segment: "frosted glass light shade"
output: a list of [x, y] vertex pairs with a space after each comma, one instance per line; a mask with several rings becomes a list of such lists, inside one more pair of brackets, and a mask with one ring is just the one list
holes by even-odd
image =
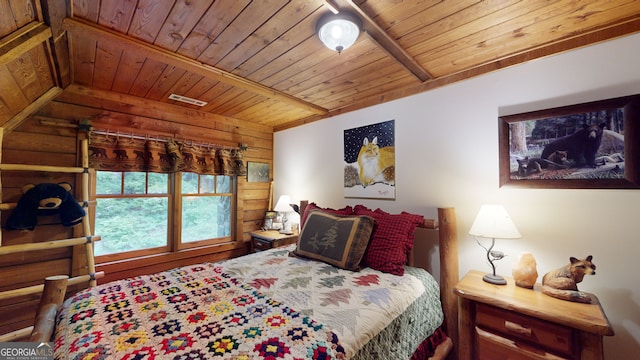
[[289, 205], [292, 203], [291, 199], [289, 195], [281, 195], [278, 200], [274, 209], [273, 210], [277, 212], [293, 212], [293, 208]]
[[348, 48], [353, 45], [359, 36], [362, 27], [361, 22], [355, 15], [347, 12], [341, 12], [338, 14], [328, 14], [319, 19], [317, 26], [317, 32], [320, 39], [326, 47], [339, 53], [343, 50]]
[[521, 238], [521, 235], [505, 209], [502, 205], [482, 205], [469, 232], [470, 235], [486, 238], [511, 239]]

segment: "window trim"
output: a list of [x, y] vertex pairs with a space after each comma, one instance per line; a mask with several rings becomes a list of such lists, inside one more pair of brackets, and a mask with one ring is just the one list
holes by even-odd
[[[236, 238], [238, 195], [238, 181], [237, 176], [230, 176], [231, 184], [231, 224], [230, 235], [226, 237], [213, 239], [206, 239], [185, 243], [181, 243], [182, 219], [181, 185], [182, 179], [182, 172], [168, 173], [167, 190], [166, 196], [168, 200], [167, 233], [169, 237], [165, 246], [95, 256], [96, 264], [102, 265], [110, 263], [132, 261], [142, 258], [174, 253], [195, 249], [223, 245], [237, 242]], [[97, 194], [97, 173], [104, 170], [95, 170], [95, 176], [91, 176], [90, 195], [96, 204], [91, 214], [91, 220], [92, 232], [95, 232], [97, 202], [102, 198], [108, 198], [112, 194], [101, 196]], [[121, 194], [120, 198], [158, 197], [158, 194]], [[215, 197], [220, 194], [210, 194]], [[229, 175], [214, 175], [218, 176], [227, 176]], [[124, 175], [121, 180], [124, 182]], [[183, 194], [188, 196], [193, 194]]]
[[[172, 235], [173, 247], [176, 251], [213, 245], [217, 245], [230, 242], [235, 238], [235, 225], [237, 221], [236, 211], [237, 205], [237, 177], [233, 176], [229, 176], [231, 180], [231, 197], [231, 223], [230, 236], [212, 239], [205, 239], [189, 242], [182, 242], [182, 196], [201, 196], [210, 197], [220, 196], [220, 194], [215, 192], [211, 194], [184, 194], [180, 191], [182, 188], [182, 171], [174, 174], [173, 178], [175, 182], [173, 198], [174, 204], [174, 226]], [[216, 176], [228, 176], [226, 175], [213, 175]]]

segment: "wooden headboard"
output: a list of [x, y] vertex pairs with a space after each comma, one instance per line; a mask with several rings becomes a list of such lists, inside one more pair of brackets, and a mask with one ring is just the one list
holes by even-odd
[[[420, 230], [425, 229], [437, 238], [437, 242], [439, 255], [439, 280], [441, 300], [445, 317], [445, 328], [447, 335], [454, 341], [453, 358], [457, 358], [457, 353], [456, 348], [458, 332], [458, 306], [457, 297], [452, 290], [459, 280], [457, 226], [456, 219], [455, 208], [449, 207], [447, 208], [438, 208], [438, 219], [425, 219]], [[430, 268], [418, 263], [414, 261], [416, 257], [413, 250], [409, 260], [409, 265], [421, 266], [430, 271]], [[303, 199], [300, 203], [300, 214], [304, 214], [304, 211], [309, 202]], [[425, 237], [415, 236], [415, 242], [421, 241]]]

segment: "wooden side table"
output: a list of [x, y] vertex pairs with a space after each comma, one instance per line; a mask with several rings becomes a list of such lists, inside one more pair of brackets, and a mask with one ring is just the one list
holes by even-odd
[[250, 233], [251, 237], [251, 252], [255, 252], [288, 245], [291, 244], [296, 243], [298, 239], [298, 234], [283, 234], [276, 230], [268, 230], [266, 231], [258, 231]]
[[493, 285], [482, 281], [483, 272], [471, 271], [454, 287], [454, 293], [459, 296], [459, 359], [579, 359], [600, 360], [604, 359], [602, 337], [615, 334], [597, 298], [591, 294], [592, 304], [577, 303], [554, 298], [541, 293], [539, 283], [532, 289], [527, 289], [516, 286], [512, 278], [506, 277], [507, 285]]

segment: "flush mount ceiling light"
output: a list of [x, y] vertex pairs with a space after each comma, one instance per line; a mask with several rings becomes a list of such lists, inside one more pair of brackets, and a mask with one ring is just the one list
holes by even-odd
[[317, 24], [317, 32], [320, 39], [326, 47], [339, 53], [353, 45], [357, 39], [362, 29], [362, 24], [359, 18], [351, 13], [342, 11], [337, 14], [329, 13], [321, 17]]

